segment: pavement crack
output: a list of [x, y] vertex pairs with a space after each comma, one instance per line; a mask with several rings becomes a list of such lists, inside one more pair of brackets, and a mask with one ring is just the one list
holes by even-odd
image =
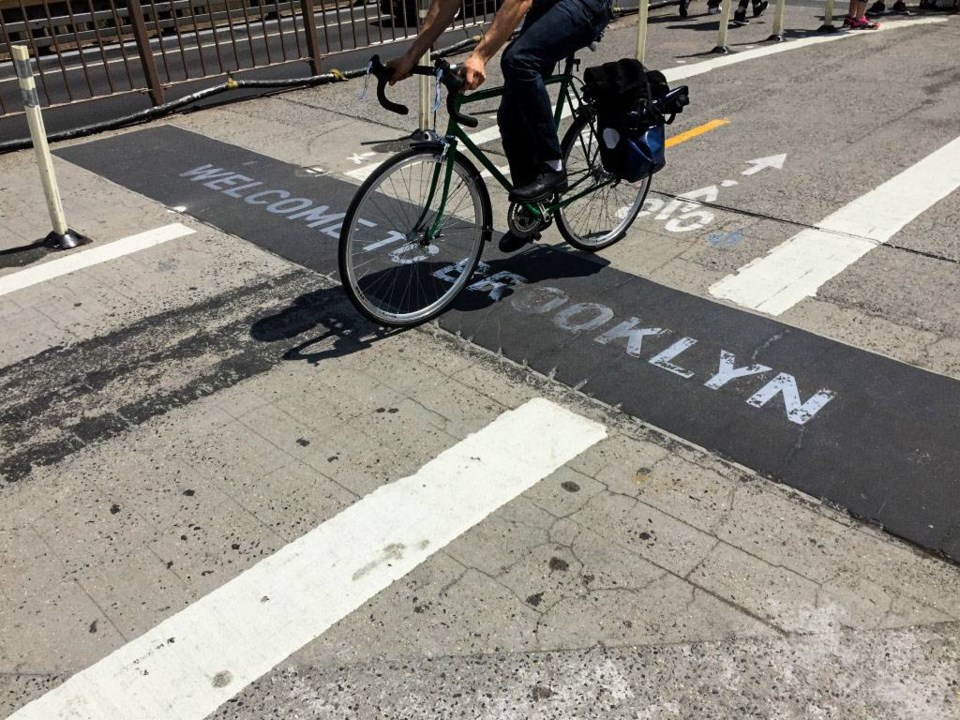
[[709, 559], [715, 549], [721, 545], [724, 541], [718, 540], [707, 551], [699, 561], [684, 575], [682, 579], [688, 582], [691, 582], [689, 578]]
[[494, 582], [501, 588], [514, 597], [521, 606], [525, 608], [541, 614], [545, 611], [539, 607], [531, 604], [527, 598], [520, 597], [513, 589], [501, 582], [498, 576], [494, 576], [487, 572], [479, 568], [473, 567], [472, 570]]
[[923, 251], [889, 242], [882, 242], [877, 239], [857, 234], [824, 228], [819, 225], [777, 216], [767, 213], [738, 208], [732, 206], [700, 199], [692, 201], [682, 194], [676, 194], [662, 191], [652, 190], [650, 194], [717, 210], [736, 215], [774, 222], [803, 229], [816, 230], [840, 238], [850, 238], [871, 243], [877, 247], [886, 247], [894, 250], [926, 257], [935, 260], [952, 264], [960, 264], [960, 260], [945, 255]]
[[447, 593], [456, 585], [463, 580], [466, 575], [472, 568], [459, 561], [447, 552], [443, 551], [443, 556], [461, 568], [461, 572], [452, 580], [439, 588], [437, 595], [443, 595]]

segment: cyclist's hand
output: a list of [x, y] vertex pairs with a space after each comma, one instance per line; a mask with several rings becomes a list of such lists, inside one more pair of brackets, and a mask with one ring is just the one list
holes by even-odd
[[474, 90], [480, 86], [485, 80], [485, 60], [476, 53], [472, 53], [464, 62], [462, 68], [462, 73], [465, 79], [465, 88], [469, 90]]
[[416, 64], [416, 58], [409, 58], [406, 54], [391, 60], [386, 63], [386, 67], [394, 69], [389, 81], [391, 86], [398, 82], [410, 77], [413, 68]]

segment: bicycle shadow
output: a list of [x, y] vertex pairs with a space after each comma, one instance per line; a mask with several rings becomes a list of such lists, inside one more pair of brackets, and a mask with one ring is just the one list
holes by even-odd
[[314, 365], [372, 347], [377, 342], [404, 330], [382, 328], [370, 322], [358, 313], [346, 297], [340, 285], [306, 293], [294, 299], [288, 307], [257, 320], [250, 328], [250, 337], [259, 342], [289, 344], [294, 341], [282, 354], [282, 360], [309, 362]]
[[535, 245], [524, 252], [510, 255], [496, 255], [483, 261], [471, 283], [452, 305], [451, 309], [464, 313], [480, 312], [510, 298], [521, 288], [530, 288], [555, 280], [582, 278], [596, 275], [610, 262], [597, 255], [563, 247]]
[[[407, 331], [407, 329], [385, 328], [367, 320], [354, 308], [339, 285], [305, 293], [294, 299], [289, 305], [254, 322], [250, 329], [250, 337], [259, 342], [287, 345], [281, 356], [282, 360], [308, 362], [315, 365], [370, 348], [378, 342]], [[529, 288], [552, 280], [582, 278], [598, 274], [609, 262], [591, 254], [540, 245], [524, 252], [506, 256], [496, 254], [493, 241], [493, 257], [483, 261], [447, 312], [461, 317], [467, 315], [482, 323], [484, 313], [492, 311], [510, 298], [519, 287]], [[456, 270], [437, 262], [431, 271], [444, 274], [452, 281]]]

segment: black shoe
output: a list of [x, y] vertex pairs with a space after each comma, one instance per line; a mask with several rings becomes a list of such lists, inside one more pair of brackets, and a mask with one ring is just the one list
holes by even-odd
[[906, 15], [913, 15], [914, 13], [908, 9], [904, 1], [902, 0], [897, 0], [893, 6], [892, 12], [895, 14]]
[[536, 240], [539, 240], [541, 236], [539, 232], [536, 232], [531, 235], [522, 237], [516, 235], [511, 231], [506, 231], [499, 241], [498, 246], [501, 251], [507, 253], [511, 253]]
[[749, 24], [749, 22], [746, 17], [746, 8], [739, 8], [734, 12], [734, 16], [733, 23], [736, 25], [741, 26]]
[[877, 0], [866, 12], [865, 14], [870, 17], [875, 17], [883, 15], [886, 9], [883, 0]]
[[513, 189], [509, 196], [510, 202], [538, 202], [546, 199], [557, 192], [561, 192], [567, 189], [567, 176], [565, 170], [555, 171], [547, 168], [541, 172], [533, 182]]
[[687, 18], [688, 14], [689, 0], [680, 0], [679, 5], [679, 14], [681, 18]]
[[753, 1], [753, 17], [759, 17], [767, 9], [768, 5], [768, 0], [762, 0], [758, 1]]

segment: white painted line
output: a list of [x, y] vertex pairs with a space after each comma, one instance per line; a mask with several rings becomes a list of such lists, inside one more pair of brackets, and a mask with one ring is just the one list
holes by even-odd
[[345, 172], [344, 174], [349, 177], [356, 179], [362, 182], [366, 180], [382, 163], [382, 161], [377, 161]]
[[195, 231], [179, 223], [168, 225], [112, 242], [73, 253], [41, 264], [31, 268], [0, 276], [0, 296], [38, 284], [54, 278], [114, 259], [181, 237], [195, 233]]
[[543, 399], [533, 399], [442, 453], [412, 476], [385, 485], [289, 545], [12, 715], [10, 720], [201, 720], [272, 668], [477, 523], [606, 436], [605, 427]]
[[[380, 165], [385, 160], [379, 160], [351, 170], [345, 171], [344, 175], [353, 178], [362, 182], [368, 178]], [[494, 125], [472, 134], [468, 134], [471, 140], [478, 145], [484, 144], [500, 137], [498, 125]], [[564, 118], [571, 114], [569, 108], [565, 107]]]
[[779, 315], [806, 298], [814, 296], [820, 287], [879, 244], [885, 243], [906, 225], [930, 207], [960, 187], [960, 138], [957, 138], [898, 175], [828, 216], [814, 229], [807, 229], [713, 285], [710, 289], [712, 295], [770, 314]]
[[[499, 126], [495, 124], [492, 126], [468, 135], [472, 142], [478, 145], [478, 146], [496, 140], [500, 138], [500, 133]], [[569, 109], [565, 107], [567, 117], [570, 114]]]
[[[497, 166], [497, 169], [500, 173], [509, 178], [510, 176], [510, 172], [509, 165], [502, 166]], [[484, 169], [480, 174], [482, 178], [487, 179], [493, 177], [493, 174], [488, 170]]]
[[722, 56], [683, 67], [673, 67], [662, 70], [668, 82], [673, 82], [709, 72], [720, 68], [801, 48], [858, 37], [867, 37], [880, 32], [938, 23], [947, 22], [949, 18], [920, 18], [913, 20], [906, 20], [883, 23], [879, 30], [867, 32], [858, 31], [837, 33], [829, 35], [796, 39], [768, 46]]

